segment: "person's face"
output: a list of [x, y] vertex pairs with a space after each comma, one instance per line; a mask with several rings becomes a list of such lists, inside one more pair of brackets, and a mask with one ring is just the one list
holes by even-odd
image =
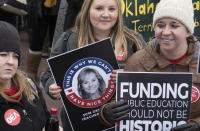
[[115, 0], [93, 0], [93, 1], [90, 8], [90, 21], [94, 32], [110, 32], [112, 27], [114, 26], [117, 20], [118, 16], [118, 8], [117, 1]]
[[89, 94], [93, 94], [96, 93], [99, 87], [99, 85], [100, 85], [98, 80], [95, 74], [91, 72], [92, 73], [87, 73], [83, 78], [83, 80], [82, 87], [85, 92]]
[[19, 55], [13, 52], [0, 52], [0, 81], [5, 82], [3, 81], [11, 80], [11, 79], [15, 74], [17, 70], [18, 66], [18, 61]]
[[190, 34], [184, 25], [177, 20], [170, 18], [163, 18], [159, 20], [158, 20], [155, 26], [155, 36], [160, 46], [161, 50], [172, 51], [177, 51], [181, 49], [181, 47], [185, 47], [181, 45], [187, 43], [186, 38], [191, 35]]

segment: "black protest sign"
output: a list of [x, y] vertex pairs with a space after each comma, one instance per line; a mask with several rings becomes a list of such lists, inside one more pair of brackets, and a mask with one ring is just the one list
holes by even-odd
[[109, 102], [113, 96], [115, 92], [115, 86], [110, 79], [110, 75], [113, 69], [118, 69], [118, 67], [114, 52], [111, 44], [110, 39], [106, 39], [75, 50], [61, 54], [61, 55], [48, 59], [48, 63], [57, 85], [62, 87], [61, 97], [68, 116], [69, 121], [71, 126], [71, 130], [76, 131], [87, 131], [85, 130], [94, 131], [92, 130], [99, 131], [107, 129], [109, 128], [105, 126], [99, 121], [98, 115], [100, 107], [107, 102]]
[[[121, 0], [123, 19], [124, 17], [124, 22], [129, 28], [142, 34], [146, 42], [148, 42], [154, 35], [152, 23], [153, 21], [153, 15], [155, 11], [157, 4], [160, 0]], [[200, 32], [200, 1], [198, 0], [193, 0], [194, 10], [194, 19], [196, 27], [194, 33], [194, 35], [199, 36]]]
[[125, 72], [123, 73], [117, 73], [117, 87], [116, 91], [117, 97], [117, 101], [121, 99], [129, 100], [127, 101], [131, 107], [131, 111], [129, 112], [129, 116], [127, 120], [123, 120], [118, 123], [119, 126], [116, 127], [117, 131], [122, 131], [127, 130], [125, 131], [142, 130], [148, 131], [159, 130], [169, 130], [172, 128], [185, 123], [189, 119], [190, 113], [191, 94], [192, 82], [192, 73], [150, 73], [152, 72], [146, 73]]

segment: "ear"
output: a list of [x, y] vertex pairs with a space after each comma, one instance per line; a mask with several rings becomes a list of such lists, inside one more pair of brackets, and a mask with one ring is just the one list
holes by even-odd
[[192, 34], [188, 31], [187, 30], [186, 38], [190, 37]]

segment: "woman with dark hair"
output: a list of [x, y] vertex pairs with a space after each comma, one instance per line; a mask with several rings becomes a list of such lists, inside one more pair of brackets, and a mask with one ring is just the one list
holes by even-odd
[[106, 90], [106, 86], [105, 82], [102, 77], [99, 73], [99, 72], [94, 69], [90, 68], [86, 67], [88, 68], [84, 68], [79, 74], [77, 80], [78, 78], [78, 92], [81, 98], [91, 100], [96, 99], [102, 96], [102, 95], [105, 91]]
[[44, 128], [49, 116], [45, 102], [41, 91], [31, 79], [25, 76], [23, 72], [18, 69], [20, 60], [21, 53], [20, 48], [20, 44], [21, 44], [19, 35], [15, 27], [10, 24], [6, 22], [0, 21], [0, 122], [1, 120], [0, 127], [0, 131], [42, 131]]

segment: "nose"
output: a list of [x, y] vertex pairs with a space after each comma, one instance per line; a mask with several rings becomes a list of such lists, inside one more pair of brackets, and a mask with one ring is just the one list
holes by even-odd
[[170, 28], [168, 26], [166, 27], [162, 30], [162, 35], [170, 35], [172, 33]]
[[14, 58], [12, 56], [8, 56], [7, 61], [8, 64], [13, 64], [14, 62]]
[[91, 81], [90, 83], [89, 81], [89, 87], [93, 86], [92, 85]]
[[103, 12], [102, 16], [104, 17], [108, 17], [109, 16], [109, 12], [106, 8]]

